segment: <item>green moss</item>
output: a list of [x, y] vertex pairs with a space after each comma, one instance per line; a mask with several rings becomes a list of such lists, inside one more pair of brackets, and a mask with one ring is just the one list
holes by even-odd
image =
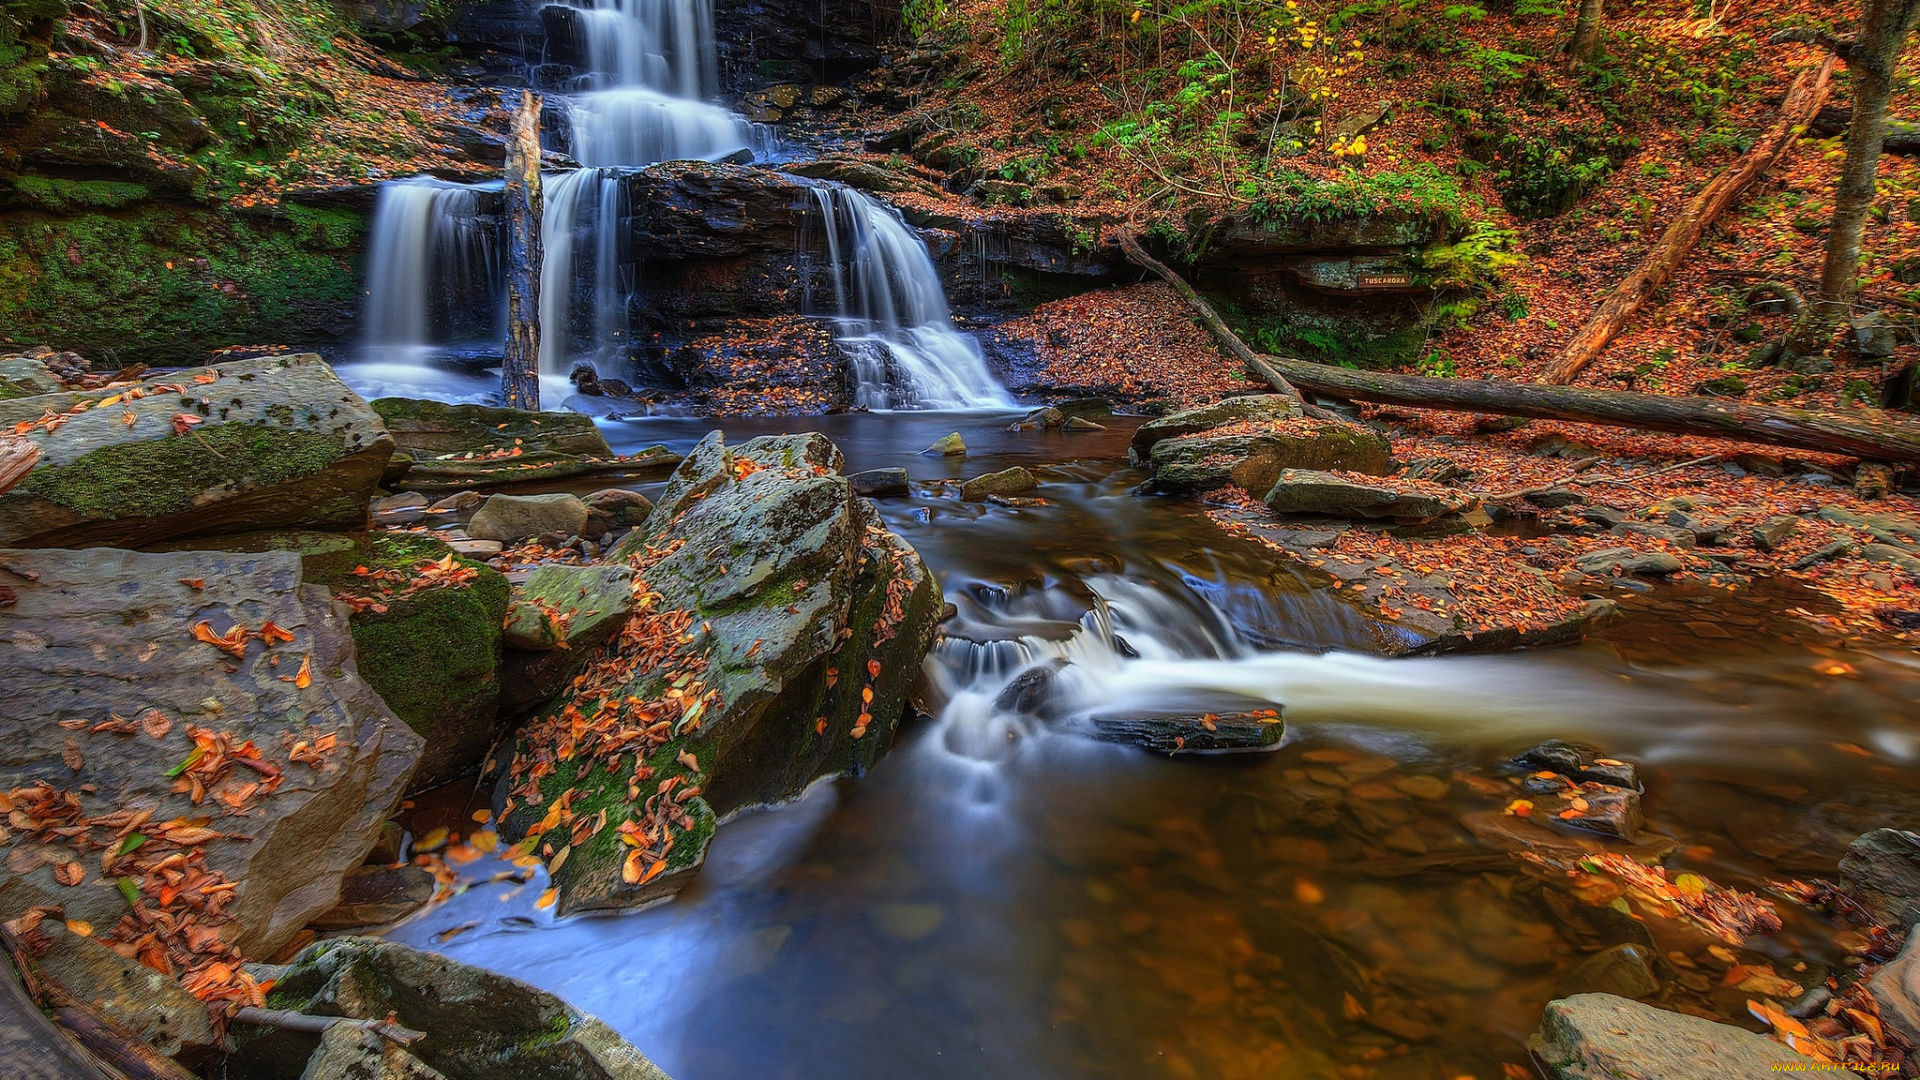
[[203, 493], [244, 483], [251, 487], [271, 487], [324, 471], [345, 453], [341, 440], [332, 436], [255, 424], [224, 424], [152, 441], [111, 445], [91, 452], [61, 468], [41, 467], [19, 486], [21, 491], [39, 496], [91, 519], [157, 517], [188, 510]]
[[[158, 364], [203, 363], [209, 350], [231, 345], [333, 338], [359, 307], [358, 251], [366, 223], [360, 213], [290, 207], [277, 216], [243, 215], [235, 210], [146, 201], [138, 205], [57, 216], [33, 210], [0, 215], [0, 303], [12, 341], [46, 343], [107, 359]], [[45, 188], [63, 201], [128, 197], [133, 185]]]
[[[478, 574], [469, 588], [426, 588], [407, 598], [387, 601], [385, 612], [359, 611], [351, 619], [359, 673], [403, 722], [429, 740], [429, 752], [444, 748], [446, 735], [477, 714], [491, 715], [498, 701], [502, 627], [511, 589], [504, 576], [489, 567], [463, 559]], [[358, 545], [307, 554], [302, 576], [332, 589], [368, 594], [367, 578], [352, 572], [361, 565], [374, 572], [394, 570], [409, 574], [424, 562], [448, 555], [446, 545], [429, 537], [374, 532]]]
[[150, 189], [140, 184], [101, 180], [72, 180], [35, 176], [24, 176], [14, 182], [15, 192], [22, 198], [50, 210], [59, 211], [118, 208], [149, 197]]

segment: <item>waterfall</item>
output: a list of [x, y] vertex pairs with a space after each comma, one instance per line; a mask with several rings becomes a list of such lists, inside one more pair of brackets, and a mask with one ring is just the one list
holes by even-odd
[[1009, 407], [1013, 402], [987, 371], [982, 350], [972, 337], [954, 330], [943, 289], [926, 248], [895, 211], [848, 187], [825, 187], [814, 190], [824, 220], [839, 335], [855, 358], [856, 404], [871, 409], [969, 409]]
[[667, 160], [691, 159], [716, 160], [756, 147], [754, 126], [741, 117], [713, 104], [669, 96], [647, 87], [628, 87], [586, 93], [570, 101], [568, 108], [573, 157], [584, 166], [595, 167], [644, 165]]
[[[543, 395], [567, 395], [566, 381], [576, 360], [617, 361], [625, 345], [628, 328], [622, 244], [627, 213], [626, 188], [621, 174], [613, 169], [586, 168], [544, 176], [543, 255], [540, 303], [540, 373], [544, 384]], [[574, 307], [585, 300], [592, 337], [584, 357], [576, 351], [569, 329], [575, 325]], [[590, 276], [580, 272], [581, 238], [590, 238], [592, 253]]]
[[372, 224], [365, 331], [367, 343], [385, 358], [412, 362], [433, 341], [435, 324], [451, 322], [448, 309], [480, 287], [491, 290], [497, 273], [495, 240], [491, 228], [478, 220], [476, 188], [423, 176], [383, 184], [379, 190]]

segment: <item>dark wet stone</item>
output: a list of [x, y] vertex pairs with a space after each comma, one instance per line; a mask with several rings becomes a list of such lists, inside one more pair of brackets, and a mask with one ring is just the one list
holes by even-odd
[[1658, 994], [1661, 984], [1654, 974], [1651, 951], [1642, 945], [1628, 943], [1611, 946], [1585, 959], [1564, 977], [1555, 989], [1556, 995], [1564, 997], [1586, 993], [1603, 993], [1629, 998], [1644, 998]]
[[1059, 670], [1066, 666], [1066, 661], [1056, 659], [1025, 671], [1004, 687], [992, 705], [998, 711], [1041, 717], [1047, 717], [1054, 680]]
[[1920, 833], [1884, 828], [1864, 834], [1853, 842], [1839, 864], [1841, 887], [1849, 896], [1865, 905], [1878, 918], [1892, 925], [1911, 926], [1920, 923]]
[[1176, 754], [1210, 754], [1271, 751], [1279, 748], [1284, 732], [1284, 725], [1279, 719], [1254, 713], [1228, 713], [1167, 717], [1091, 717], [1086, 723], [1092, 737], [1105, 741], [1128, 743], [1157, 753]]
[[870, 497], [880, 497], [905, 495], [909, 493], [908, 472], [905, 468], [880, 468], [848, 474], [847, 479], [857, 494]]

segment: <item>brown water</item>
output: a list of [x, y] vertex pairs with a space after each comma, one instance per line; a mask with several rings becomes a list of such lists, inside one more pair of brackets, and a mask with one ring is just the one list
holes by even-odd
[[[949, 703], [936, 719], [907, 725], [890, 756], [863, 780], [819, 785], [801, 802], [724, 825], [698, 883], [670, 905], [630, 916], [556, 921], [533, 905], [542, 883], [477, 885], [392, 935], [548, 987], [612, 1024], [680, 1080], [939, 1077], [1488, 1080], [1525, 1061], [1523, 1041], [1571, 968], [1602, 946], [1651, 938], [1662, 963], [1660, 1003], [1740, 1019], [1752, 994], [1726, 988], [1704, 937], [1655, 919], [1643, 925], [1518, 864], [1484, 836], [1501, 827], [1506, 757], [1545, 737], [1577, 738], [1642, 766], [1649, 831], [1679, 842], [1667, 865], [1749, 889], [1777, 877], [1829, 875], [1849, 839], [1874, 826], [1920, 822], [1920, 664], [1912, 654], [1849, 651], [1769, 612], [1811, 601], [1788, 587], [1623, 594], [1629, 616], [1582, 646], [1509, 656], [1387, 661], [1363, 655], [1381, 631], [1297, 574], [1236, 547], [1181, 503], [1129, 497], [1123, 428], [1101, 437], [1005, 433], [1006, 418], [919, 415], [727, 424], [736, 435], [819, 426], [843, 445], [854, 468], [907, 464], [918, 481], [975, 474], [1017, 463], [1044, 467], [1046, 507], [1007, 510], [927, 495], [882, 502], [883, 513], [928, 558], [961, 614], [929, 670]], [[1021, 666], [1055, 654], [1075, 661], [1066, 707], [1214, 708], [1269, 701], [1287, 708], [1288, 743], [1275, 754], [1171, 760], [1079, 738], [1055, 724], [994, 711], [991, 697]], [[1806, 980], [1846, 959], [1844, 929], [1780, 903], [1787, 929], [1739, 953]], [[655, 420], [608, 432], [618, 444], [689, 443], [707, 424]], [[965, 460], [912, 457], [912, 451], [958, 426], [974, 449]]]

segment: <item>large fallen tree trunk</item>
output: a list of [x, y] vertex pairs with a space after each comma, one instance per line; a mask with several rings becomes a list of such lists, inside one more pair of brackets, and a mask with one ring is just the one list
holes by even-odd
[[1470, 379], [1420, 377], [1348, 369], [1270, 356], [1256, 356], [1249, 367], [1273, 386], [1289, 385], [1317, 393], [1365, 402], [1444, 410], [1480, 412], [1607, 425], [1745, 441], [1894, 462], [1920, 462], [1920, 424], [1879, 413], [1802, 410], [1698, 398]]
[[1768, 170], [1795, 142], [1826, 99], [1830, 75], [1838, 59], [1829, 55], [1817, 69], [1801, 73], [1788, 92], [1777, 123], [1727, 170], [1701, 190], [1674, 221], [1642, 265], [1603, 300], [1591, 319], [1560, 352], [1541, 380], [1562, 385], [1572, 382], [1622, 330], [1629, 319], [1669, 278], [1695, 246], [1706, 230], [1752, 182]]
[[[1907, 155], [1920, 154], [1920, 122], [1888, 117], [1882, 152]], [[1820, 109], [1811, 122], [1808, 129], [1811, 133], [1822, 136], [1846, 135], [1851, 126], [1853, 117], [1852, 108], [1830, 107]]]

